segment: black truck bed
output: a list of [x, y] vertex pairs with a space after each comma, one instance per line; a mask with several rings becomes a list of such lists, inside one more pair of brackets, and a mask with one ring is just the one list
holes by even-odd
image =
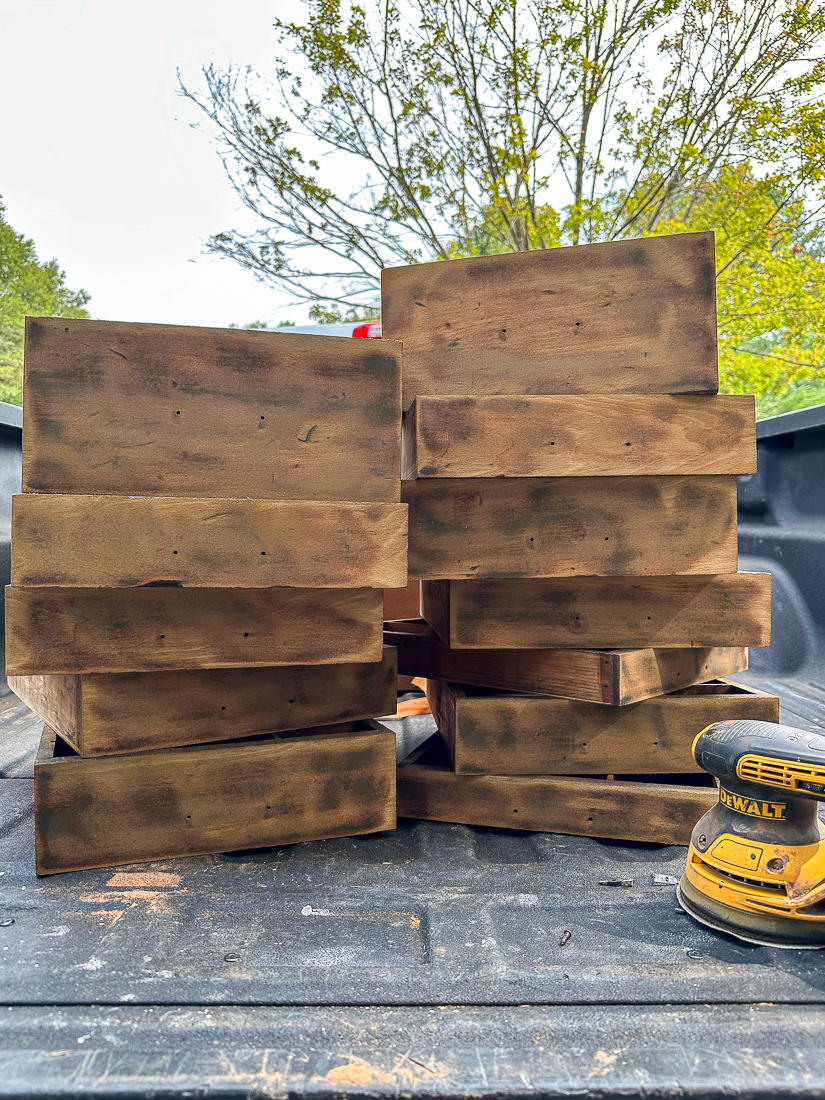
[[[34, 876], [32, 766], [41, 724], [8, 693], [0, 709], [0, 1096], [356, 1096], [429, 1094], [442, 1096], [825, 1097], [825, 952], [758, 948], [704, 928], [680, 911], [674, 894], [686, 849], [402, 820], [394, 833], [47, 877]], [[779, 579], [775, 604], [779, 645], [756, 655], [744, 679], [781, 695], [783, 721], [811, 729], [825, 728], [821, 599], [825, 508], [796, 520], [750, 482], [743, 478], [742, 568], [767, 561]], [[775, 436], [762, 433], [759, 477], [768, 478], [772, 452], [808, 454], [814, 441], [825, 459], [823, 423], [787, 431], [790, 413]]]

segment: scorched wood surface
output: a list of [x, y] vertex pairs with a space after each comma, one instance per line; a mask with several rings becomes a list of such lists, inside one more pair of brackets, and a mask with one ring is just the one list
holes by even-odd
[[323, 726], [394, 713], [396, 706], [397, 667], [395, 650], [385, 645], [380, 663], [173, 671], [142, 673], [53, 675], [9, 677], [9, 687], [83, 758], [226, 740], [308, 727]]
[[27, 319], [24, 394], [26, 413], [23, 441], [23, 491], [56, 493], [152, 495], [393, 502], [399, 501], [401, 346], [395, 342], [266, 332], [49, 318]]
[[628, 393], [715, 393], [718, 387], [715, 250], [712, 231], [420, 264], [384, 270], [382, 274], [382, 316], [384, 336], [404, 342], [403, 407], [405, 411], [417, 395]]
[[[409, 575], [418, 579], [556, 577], [582, 575], [651, 575], [733, 573], [737, 569], [736, 477], [720, 475], [687, 475], [670, 477], [506, 478], [423, 479], [402, 482], [402, 499], [409, 504]], [[604, 644], [619, 646], [627, 643], [616, 641]]]
[[402, 431], [403, 477], [408, 478], [452, 478], [711, 474], [744, 474], [756, 472], [755, 405], [752, 395], [621, 395], [565, 396], [476, 396], [472, 397], [418, 396], [405, 414]]
[[161, 583], [200, 587], [261, 588], [271, 586], [330, 588], [365, 587], [404, 587], [407, 583], [407, 508], [401, 504], [266, 500], [21, 494], [12, 499], [12, 585], [36, 587], [133, 587]]
[[770, 644], [771, 608], [771, 575], [767, 573], [726, 573], [695, 576], [545, 578], [457, 581], [425, 581], [422, 585], [422, 615], [448, 645], [456, 649], [591, 648], [656, 648], [766, 646]]
[[111, 672], [146, 672], [163, 670], [379, 662], [382, 656], [382, 591], [377, 589], [202, 589], [168, 588], [98, 589], [8, 588], [5, 597], [7, 674]]

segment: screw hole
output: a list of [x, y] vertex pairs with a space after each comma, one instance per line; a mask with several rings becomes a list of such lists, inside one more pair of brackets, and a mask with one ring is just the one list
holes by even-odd
[[191, 815], [187, 815], [187, 820], [190, 820], [191, 819]]
[[550, 446], [554, 446], [555, 444], [555, 443], [553, 440], [551, 443], [550, 441]]
[[160, 637], [162, 639], [166, 638], [165, 637], [165, 634], [161, 634]]
[[243, 637], [247, 638], [248, 636], [249, 638], [249, 634], [248, 632], [244, 632]]
[[265, 420], [265, 416], [263, 415], [261, 415], [260, 418], [261, 420]]
[[609, 541], [609, 536], [605, 536], [605, 541]]
[[533, 542], [535, 538], [531, 537], [529, 539], [530, 542]]
[[261, 551], [261, 556], [266, 556], [266, 551]]
[[630, 442], [626, 442], [625, 445], [626, 447], [630, 447], [631, 445], [631, 443]]
[[575, 326], [578, 327], [581, 325], [581, 322], [575, 322]]
[[223, 706], [221, 708], [222, 711], [225, 711], [227, 707]]
[[181, 415], [181, 411], [179, 410], [177, 410], [175, 414], [175, 415], [179, 416]]
[[647, 621], [651, 621], [651, 616], [647, 616]]
[[290, 698], [288, 701], [289, 704], [293, 704], [294, 703], [294, 699]]

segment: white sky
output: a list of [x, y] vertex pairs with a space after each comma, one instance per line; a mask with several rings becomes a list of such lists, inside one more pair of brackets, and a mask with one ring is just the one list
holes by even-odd
[[198, 86], [201, 68], [205, 63], [251, 65], [263, 73], [271, 72], [277, 41], [272, 24], [275, 13], [294, 17], [296, 5], [286, 0], [7, 0], [0, 2], [0, 191], [10, 225], [35, 241], [40, 260], [56, 258], [65, 271], [69, 288], [89, 290], [91, 316], [104, 319], [223, 326], [231, 322], [306, 320], [306, 311], [241, 270], [233, 261], [204, 255], [202, 242], [212, 233], [242, 225], [243, 215], [206, 129], [191, 130], [201, 112], [176, 92], [178, 68], [189, 86]]

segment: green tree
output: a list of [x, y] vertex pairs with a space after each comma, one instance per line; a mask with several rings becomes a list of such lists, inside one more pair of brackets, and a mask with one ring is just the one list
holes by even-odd
[[39, 262], [33, 242], [15, 231], [5, 219], [5, 207], [0, 202], [0, 400], [22, 405], [22, 387], [25, 316], [50, 315], [88, 318], [89, 312], [84, 308], [90, 296], [84, 291], [71, 291], [65, 285], [65, 275], [55, 260]]
[[[246, 234], [230, 230], [212, 237], [208, 246], [304, 301], [356, 309], [374, 299], [382, 266], [467, 255], [521, 250], [703, 228], [717, 230], [722, 370], [725, 388], [750, 388], [767, 398], [818, 371], [825, 360], [822, 235], [825, 194], [825, 59], [825, 7], [821, 0], [406, 0], [369, 0], [343, 8], [339, 0], [307, 0], [305, 22], [277, 21], [282, 49], [271, 85], [249, 71], [206, 69], [204, 90], [187, 93], [209, 117], [228, 175], [260, 227]], [[359, 184], [347, 193], [338, 186], [347, 160]]]

